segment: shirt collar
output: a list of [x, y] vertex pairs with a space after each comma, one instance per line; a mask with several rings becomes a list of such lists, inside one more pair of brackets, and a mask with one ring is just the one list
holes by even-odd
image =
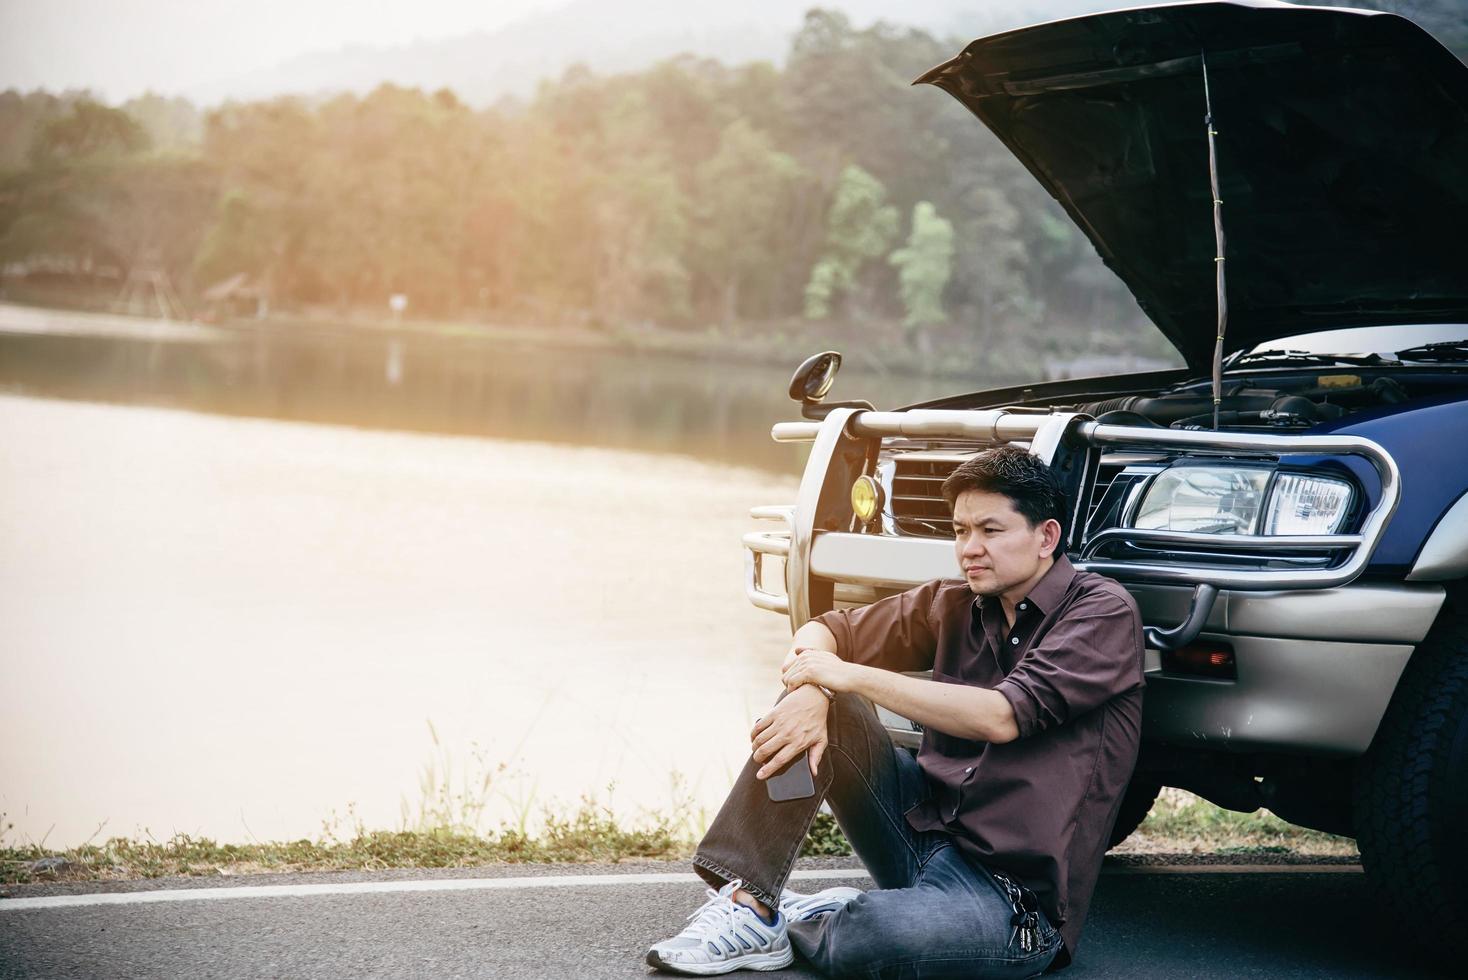
[[1063, 554], [1056, 557], [1052, 566], [1025, 598], [1038, 607], [1042, 613], [1051, 611], [1057, 608], [1066, 593], [1076, 574], [1076, 570], [1067, 557]]
[[[1055, 559], [1051, 567], [1025, 598], [1027, 602], [1034, 604], [1043, 613], [1057, 608], [1077, 573], [1074, 567], [1066, 556], [1062, 554]], [[975, 596], [974, 607], [982, 614], [982, 610], [987, 609], [996, 614], [1000, 614], [1001, 606], [998, 596]]]

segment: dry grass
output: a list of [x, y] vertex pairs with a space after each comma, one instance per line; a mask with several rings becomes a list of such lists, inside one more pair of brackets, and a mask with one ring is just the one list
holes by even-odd
[[[317, 840], [227, 845], [181, 834], [164, 841], [119, 838], [63, 850], [51, 850], [39, 845], [4, 846], [5, 826], [0, 814], [0, 884], [196, 876], [227, 876], [308, 871], [470, 867], [511, 863], [614, 862], [655, 859], [670, 860], [690, 857], [700, 826], [689, 810], [679, 807], [669, 814], [649, 814], [630, 825], [588, 796], [574, 813], [560, 817], [546, 813], [543, 829], [534, 836], [512, 826], [481, 834], [465, 826], [464, 801], [439, 794], [428, 796], [413, 829], [374, 832], [359, 825], [343, 839], [329, 824]], [[1358, 854], [1353, 840], [1291, 826], [1266, 811], [1244, 814], [1223, 810], [1183, 791], [1168, 788], [1140, 829], [1113, 853], [1136, 855], [1156, 853], [1183, 854], [1352, 857]], [[848, 855], [851, 849], [832, 818], [820, 813], [801, 854], [808, 855]]]
[[1354, 840], [1291, 825], [1265, 810], [1247, 814], [1222, 809], [1183, 790], [1166, 787], [1139, 830], [1115, 849], [1114, 853], [1254, 854], [1263, 853], [1292, 854], [1302, 856], [1354, 856], [1359, 853]]
[[654, 817], [634, 826], [623, 825], [611, 811], [586, 798], [579, 809], [565, 818], [547, 815], [543, 830], [533, 838], [509, 827], [484, 835], [446, 827], [394, 831], [370, 831], [360, 827], [345, 840], [326, 834], [316, 840], [229, 845], [181, 834], [164, 841], [113, 838], [100, 845], [90, 844], [63, 850], [50, 850], [37, 845], [0, 847], [0, 883], [99, 880], [337, 870], [468, 867], [516, 863], [599, 862], [678, 857], [688, 854], [691, 846], [685, 831], [670, 818]]

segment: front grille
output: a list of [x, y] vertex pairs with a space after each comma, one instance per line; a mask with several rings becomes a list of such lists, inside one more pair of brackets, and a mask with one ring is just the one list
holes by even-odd
[[894, 461], [891, 507], [894, 522], [900, 533], [916, 536], [937, 537], [952, 537], [951, 511], [942, 496], [941, 485], [948, 475], [960, 464], [961, 460], [898, 456]]
[[[1091, 492], [1089, 504], [1086, 515], [1085, 529], [1088, 536], [1096, 527], [1097, 513], [1102, 507], [1103, 503], [1108, 503], [1108, 511], [1112, 503], [1106, 499], [1118, 475], [1125, 469], [1120, 465], [1103, 464], [1099, 465], [1096, 482]], [[1124, 488], [1117, 486], [1118, 493]], [[1103, 519], [1108, 515], [1103, 514]]]
[[1083, 543], [1099, 532], [1122, 525], [1128, 503], [1137, 487], [1155, 475], [1157, 467], [1150, 465], [1137, 466], [1121, 463], [1104, 463], [1100, 466], [1096, 483], [1091, 495], [1084, 532], [1081, 539]]
[[[903, 535], [929, 537], [952, 537], [951, 511], [941, 493], [942, 483], [963, 460], [959, 459], [900, 455], [895, 457], [892, 482], [891, 511], [896, 530]], [[1099, 469], [1095, 486], [1091, 490], [1086, 511], [1086, 529], [1089, 534], [1116, 519], [1116, 512], [1131, 481], [1116, 481], [1125, 465], [1103, 463]], [[1114, 482], [1118, 483], [1113, 494], [1107, 495]]]

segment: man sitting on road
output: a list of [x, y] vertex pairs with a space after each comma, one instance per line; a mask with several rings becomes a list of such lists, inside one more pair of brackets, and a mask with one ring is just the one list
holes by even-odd
[[[664, 970], [697, 975], [782, 968], [792, 962], [794, 946], [824, 974], [836, 976], [1030, 976], [1069, 963], [1076, 949], [1106, 845], [1138, 753], [1143, 685], [1141, 624], [1136, 605], [1119, 583], [1078, 570], [1060, 553], [1066, 509], [1063, 489], [1042, 461], [1019, 448], [1003, 447], [982, 452], [956, 469], [942, 487], [953, 514], [956, 554], [965, 582], [934, 581], [859, 609], [827, 612], [798, 629], [781, 670], [786, 694], [753, 728], [753, 754], [698, 849], [694, 869], [714, 887], [681, 934], [650, 947], [647, 963]], [[782, 889], [823, 796], [878, 889], [867, 892], [842, 887], [802, 896]], [[808, 750], [817, 792], [809, 798], [772, 802], [763, 782]], [[917, 758], [894, 745], [868, 701], [920, 723], [925, 733]], [[931, 681], [901, 673], [932, 669]]]

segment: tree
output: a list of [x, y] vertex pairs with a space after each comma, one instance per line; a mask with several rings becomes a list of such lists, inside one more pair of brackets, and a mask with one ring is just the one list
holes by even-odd
[[87, 99], [76, 102], [69, 114], [46, 122], [31, 148], [32, 163], [37, 166], [62, 165], [103, 157], [116, 158], [141, 152], [150, 146], [149, 137], [141, 125], [124, 111]]
[[79, 98], [91, 98], [87, 93], [69, 93], [59, 96], [40, 91], [24, 93], [14, 90], [0, 91], [0, 172], [23, 169], [31, 158], [31, 154], [37, 135], [48, 122], [67, 114]]
[[165, 150], [195, 150], [200, 143], [203, 135], [203, 117], [199, 110], [184, 97], [166, 97], [149, 92], [124, 102], [120, 108], [143, 128], [154, 148]]
[[860, 272], [869, 260], [886, 254], [898, 228], [898, 213], [896, 208], [886, 203], [886, 191], [878, 180], [859, 167], [851, 165], [842, 170], [828, 216], [824, 252], [814, 267], [805, 290], [805, 316], [813, 320], [829, 317], [834, 300], [857, 285]]
[[962, 199], [963, 207], [957, 229], [966, 247], [959, 253], [956, 270], [974, 323], [992, 334], [1008, 326], [1032, 323], [1032, 302], [1025, 273], [1031, 262], [1025, 239], [1026, 217], [1005, 193], [988, 181], [980, 179], [973, 182]]
[[716, 294], [724, 321], [733, 322], [740, 314], [741, 301], [764, 313], [772, 312], [776, 298], [771, 295], [779, 279], [785, 250], [781, 244], [782, 216], [788, 212], [805, 173], [792, 157], [775, 149], [769, 137], [742, 119], [730, 123], [722, 132], [717, 152], [697, 168], [694, 180], [697, 222], [694, 244], [695, 263]]
[[206, 235], [194, 263], [196, 280], [205, 286], [240, 273], [268, 281], [271, 273], [274, 233], [268, 218], [242, 190], [234, 189], [224, 194], [218, 205], [216, 222]]
[[917, 204], [913, 211], [911, 232], [906, 247], [893, 251], [888, 261], [898, 268], [902, 299], [907, 313], [904, 323], [909, 329], [944, 323], [947, 318], [942, 305], [942, 295], [952, 273], [953, 245], [953, 228], [950, 222], [940, 217], [931, 203], [924, 201]]

